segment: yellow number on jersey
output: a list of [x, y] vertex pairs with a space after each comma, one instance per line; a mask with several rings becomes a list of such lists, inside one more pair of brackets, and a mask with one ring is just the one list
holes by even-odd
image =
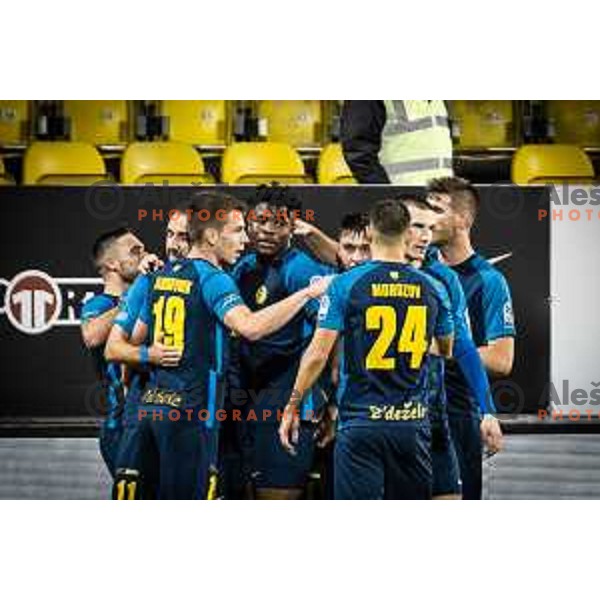
[[[366, 329], [370, 331], [381, 330], [366, 358], [366, 368], [370, 370], [391, 370], [396, 368], [396, 358], [385, 356], [397, 332], [397, 316], [395, 308], [391, 306], [370, 306], [366, 312]], [[398, 343], [398, 352], [410, 354], [410, 369], [418, 369], [422, 363], [423, 357], [427, 349], [426, 331], [427, 313], [427, 306], [410, 306], [407, 310]]]
[[183, 351], [184, 347], [185, 305], [184, 298], [177, 296], [162, 296], [153, 304], [154, 324], [154, 341], [156, 342], [162, 339], [163, 344]]

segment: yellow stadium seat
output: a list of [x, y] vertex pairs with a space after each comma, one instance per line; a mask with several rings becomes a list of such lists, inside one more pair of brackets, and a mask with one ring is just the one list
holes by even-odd
[[587, 148], [600, 148], [600, 101], [547, 101], [547, 113], [553, 134], [554, 142], [562, 144], [572, 144]]
[[520, 147], [514, 155], [512, 163], [512, 178], [513, 182], [520, 185], [558, 183], [571, 183], [588, 184], [594, 182], [594, 171], [592, 163], [586, 153], [576, 146], [542, 144], [538, 145], [525, 145]]
[[298, 154], [289, 144], [264, 142], [242, 142], [232, 144], [225, 150], [222, 161], [222, 182], [229, 184], [267, 184], [273, 182], [288, 184], [306, 183], [310, 180], [305, 174], [304, 166]]
[[190, 145], [177, 142], [136, 142], [128, 146], [123, 155], [121, 163], [121, 181], [125, 184], [163, 183], [165, 181], [173, 185], [189, 185], [193, 183], [213, 183], [213, 178], [205, 170], [202, 159], [196, 150]]
[[229, 103], [224, 100], [194, 101], [172, 100], [162, 100], [161, 105], [161, 114], [169, 118], [169, 140], [200, 146], [223, 147], [229, 143], [230, 132], [229, 121]]
[[327, 145], [322, 151], [319, 158], [317, 169], [318, 177], [317, 179], [319, 184], [335, 184], [342, 185], [355, 184], [356, 182], [344, 158], [342, 151], [341, 144], [337, 143], [333, 143]]
[[29, 131], [30, 113], [30, 102], [25, 100], [0, 100], [0, 146], [8, 146], [23, 145], [27, 143]]
[[99, 181], [109, 179], [106, 171], [104, 162], [100, 154], [92, 145], [76, 142], [35, 142], [28, 147], [24, 157], [24, 171], [23, 180], [25, 185], [90, 185]]
[[457, 139], [456, 148], [463, 149], [508, 148], [515, 147], [513, 101], [497, 100], [473, 101], [456, 100], [449, 102], [451, 116], [453, 124], [453, 134]]
[[70, 137], [74, 141], [82, 142], [98, 146], [121, 146], [126, 144], [129, 136], [128, 102], [124, 100], [96, 100], [85, 101], [64, 100], [64, 115], [70, 119], [71, 127]]
[[317, 148], [322, 145], [323, 135], [323, 108], [322, 101], [311, 100], [273, 101], [262, 100], [258, 102], [257, 108], [258, 118], [266, 120], [267, 132], [267, 141], [287, 143], [296, 148]]

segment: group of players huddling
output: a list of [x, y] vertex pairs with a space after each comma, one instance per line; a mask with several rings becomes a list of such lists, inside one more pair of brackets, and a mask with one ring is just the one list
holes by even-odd
[[[491, 397], [487, 375], [505, 377], [512, 371], [515, 332], [509, 289], [502, 274], [471, 248], [470, 234], [479, 203], [477, 190], [463, 179], [447, 178], [431, 181], [426, 195], [400, 195], [376, 202], [368, 214], [345, 215], [337, 242], [312, 224], [292, 217], [299, 204], [292, 194], [275, 193], [260, 199], [248, 214], [246, 205], [221, 191], [192, 191], [189, 204], [173, 213], [167, 224], [164, 261], [147, 251], [132, 230], [120, 229], [101, 234], [93, 248], [94, 261], [104, 281], [104, 291], [84, 304], [81, 315], [84, 344], [91, 350], [106, 391], [107, 411], [100, 433], [100, 451], [114, 480], [113, 499], [307, 498], [374, 499], [481, 498], [483, 444], [493, 453], [502, 449], [502, 435]], [[308, 491], [320, 480], [319, 493]]]

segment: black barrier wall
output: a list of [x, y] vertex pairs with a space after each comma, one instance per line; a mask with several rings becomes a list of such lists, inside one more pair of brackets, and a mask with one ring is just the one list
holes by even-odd
[[[88, 188], [30, 187], [0, 187], [0, 230], [2, 249], [0, 256], [0, 418], [4, 421], [27, 418], [71, 418], [97, 416], [97, 391], [90, 359], [81, 342], [78, 319], [81, 303], [87, 295], [100, 289], [90, 258], [91, 246], [98, 233], [126, 223], [137, 231], [149, 250], [162, 254], [162, 238], [168, 210], [183, 202], [194, 189], [187, 187], [124, 187], [110, 186]], [[477, 250], [486, 257], [500, 259], [496, 266], [505, 274], [512, 292], [517, 330], [515, 366], [511, 380], [493, 383], [495, 401], [507, 412], [533, 413], [545, 404], [544, 388], [549, 379], [550, 318], [549, 311], [549, 225], [546, 219], [538, 220], [538, 210], [549, 208], [549, 193], [543, 188], [485, 187], [481, 187], [482, 206], [473, 237]], [[335, 236], [344, 213], [366, 210], [375, 200], [411, 190], [378, 186], [334, 187], [304, 186], [286, 189], [301, 201], [303, 211], [313, 210], [316, 225]], [[229, 187], [227, 192], [253, 203], [264, 193], [258, 187]]]

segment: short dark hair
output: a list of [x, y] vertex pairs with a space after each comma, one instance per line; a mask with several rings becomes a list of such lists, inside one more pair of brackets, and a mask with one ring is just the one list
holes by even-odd
[[403, 234], [410, 224], [410, 216], [408, 210], [404, 204], [396, 199], [391, 198], [378, 201], [374, 204], [369, 213], [370, 223], [374, 231], [386, 237], [397, 237]]
[[412, 206], [424, 210], [429, 210], [438, 213], [442, 211], [436, 207], [435, 207], [428, 202], [427, 197], [423, 194], [417, 193], [419, 194], [402, 194], [397, 196], [397, 200], [404, 204], [406, 206]]
[[480, 198], [479, 193], [472, 183], [465, 179], [457, 177], [444, 177], [431, 180], [428, 184], [427, 189], [427, 194], [442, 194], [447, 195], [451, 198], [452, 207], [459, 212], [468, 212], [474, 221], [479, 209], [480, 203]]
[[[209, 228], [215, 228], [219, 230], [223, 228], [225, 221], [221, 216], [222, 212], [228, 213], [237, 210], [244, 214], [246, 206], [243, 201], [230, 195], [215, 191], [202, 191], [194, 194], [191, 199], [190, 207], [193, 212], [191, 217], [188, 221], [188, 229], [190, 240], [192, 244], [202, 240], [205, 231]], [[207, 219], [200, 218], [203, 214], [207, 216]], [[202, 211], [207, 211], [207, 215]]]
[[288, 186], [278, 184], [276, 181], [269, 185], [265, 184], [257, 186], [255, 190], [254, 202], [254, 206], [261, 204], [266, 204], [269, 209], [275, 209], [271, 212], [277, 212], [277, 209], [285, 208], [288, 214], [297, 210], [302, 211], [302, 203], [297, 195], [296, 191]]
[[369, 224], [369, 214], [362, 212], [355, 212], [351, 213], [347, 213], [342, 219], [340, 228], [340, 232], [348, 231], [357, 234], [361, 234], [367, 231]]
[[130, 228], [123, 226], [104, 232], [97, 237], [92, 246], [92, 259], [94, 264], [97, 269], [100, 269], [107, 252], [112, 247], [114, 243], [127, 234], [134, 233]]

